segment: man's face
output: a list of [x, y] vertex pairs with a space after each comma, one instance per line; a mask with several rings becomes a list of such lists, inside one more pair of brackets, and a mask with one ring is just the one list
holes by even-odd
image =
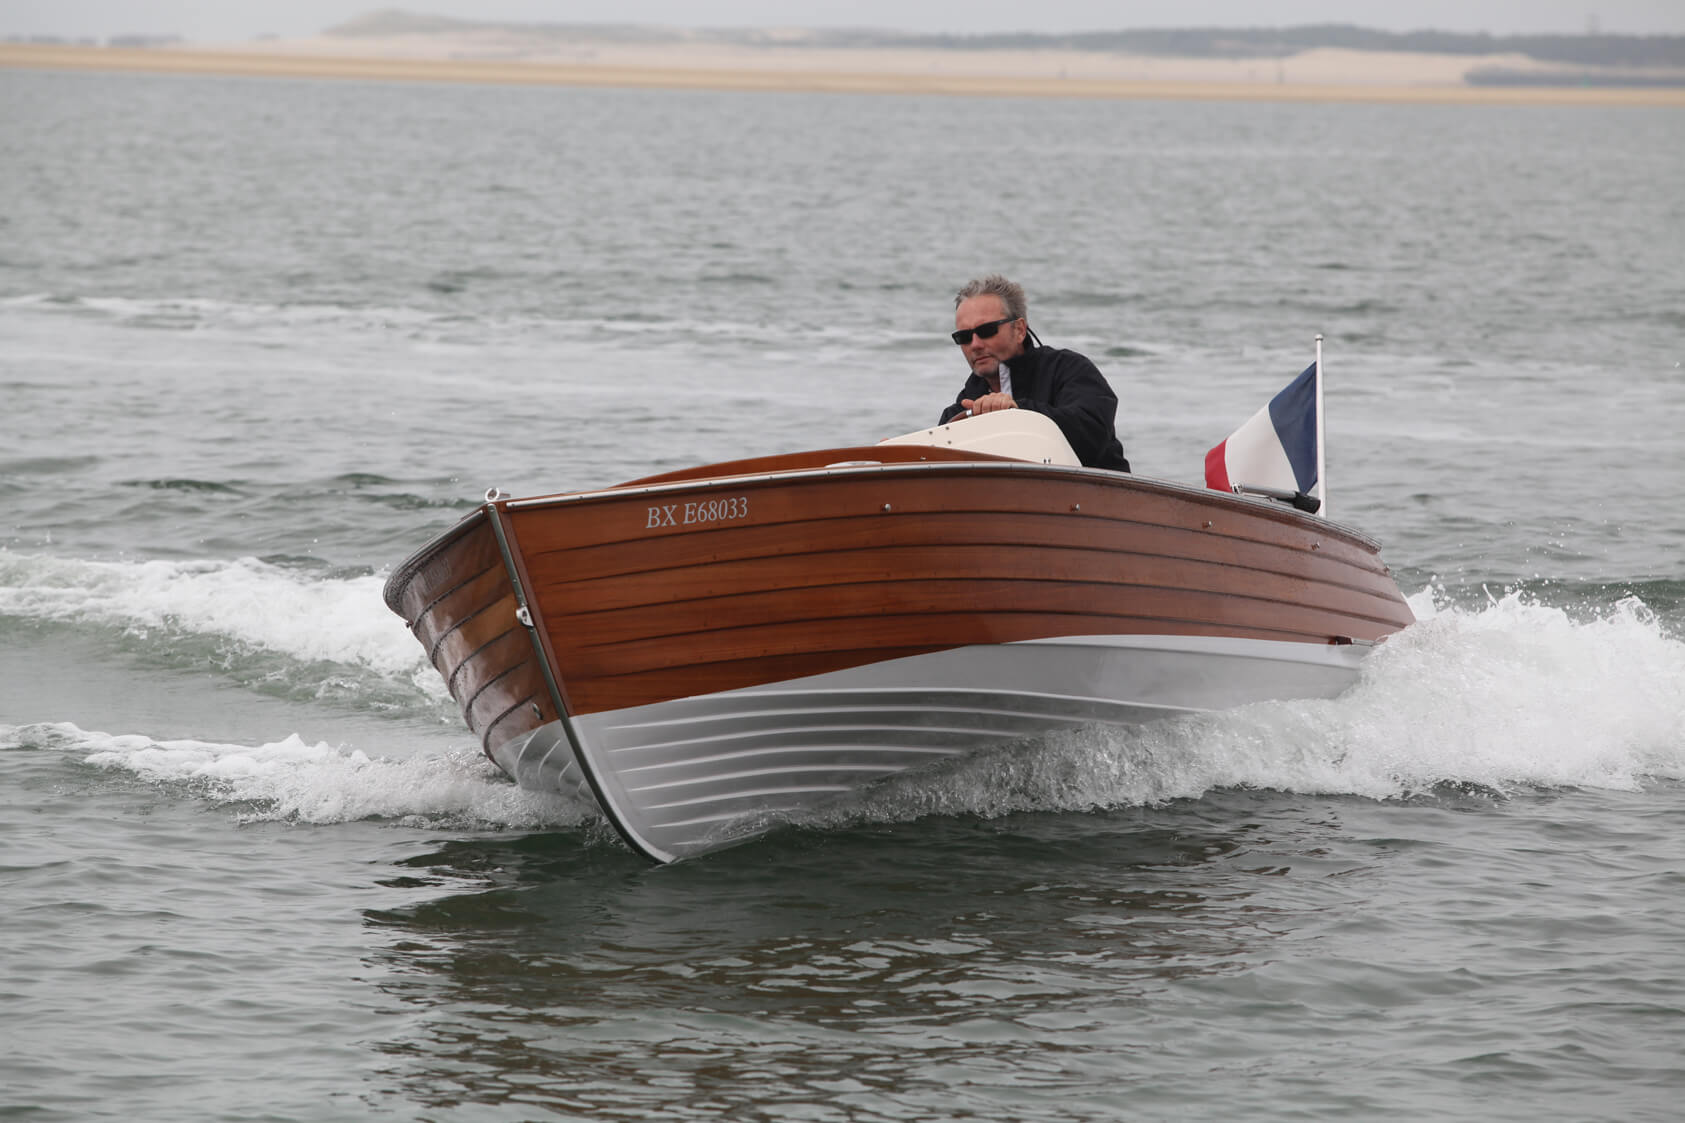
[[[974, 334], [969, 343], [961, 345], [961, 351], [974, 373], [990, 381], [991, 385], [998, 385], [1000, 362], [1009, 362], [1022, 353], [1028, 326], [1023, 319], [1017, 319], [1000, 326], [989, 339]], [[965, 299], [955, 311], [955, 330], [967, 330], [1006, 318], [1007, 313], [1002, 298], [993, 294], [985, 294]]]

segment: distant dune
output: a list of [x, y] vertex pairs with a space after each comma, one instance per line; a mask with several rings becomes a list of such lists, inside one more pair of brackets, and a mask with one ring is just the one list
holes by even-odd
[[673, 44], [982, 51], [1073, 51], [1161, 57], [1224, 59], [1278, 59], [1320, 49], [1454, 56], [1520, 55], [1545, 64], [1612, 69], [1636, 67], [1671, 68], [1685, 76], [1685, 36], [1581, 35], [1529, 35], [1499, 36], [1432, 31], [1397, 33], [1340, 24], [1305, 25], [1282, 28], [1189, 28], [1047, 33], [1021, 32], [954, 35], [863, 29], [760, 28], [746, 29], [673, 28], [656, 26], [472, 21], [386, 10], [364, 15], [325, 31], [326, 36], [376, 38], [413, 35], [500, 35], [535, 48], [585, 40], [601, 43]]
[[759, 29], [708, 30], [643, 26], [485, 23], [386, 11], [360, 17], [314, 37], [224, 44], [99, 47], [45, 43], [0, 43], [0, 65], [283, 76], [682, 88], [1034, 96], [1513, 102], [1529, 101], [1685, 105], [1685, 37], [1541, 37], [1505, 39], [1425, 33], [1403, 36], [1343, 26], [1272, 30], [1094, 33], [1082, 35], [917, 36], [890, 32]]

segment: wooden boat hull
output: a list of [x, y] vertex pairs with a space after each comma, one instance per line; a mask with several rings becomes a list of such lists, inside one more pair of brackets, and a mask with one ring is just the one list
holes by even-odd
[[1338, 525], [1259, 501], [1102, 471], [1025, 463], [941, 449], [877, 447], [743, 461], [586, 493], [491, 502], [401, 566], [388, 585], [388, 603], [414, 627], [490, 757], [525, 786], [589, 794], [635, 848], [659, 861], [706, 852], [859, 786], [952, 754], [1081, 722], [1128, 722], [1270, 698], [1335, 695], [1352, 681], [1365, 647], [1412, 620], [1372, 541]]

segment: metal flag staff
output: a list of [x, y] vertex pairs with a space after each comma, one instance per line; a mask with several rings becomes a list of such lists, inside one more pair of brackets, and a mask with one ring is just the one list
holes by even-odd
[[1329, 517], [1329, 510], [1326, 479], [1325, 435], [1324, 420], [1322, 349], [1323, 336], [1319, 331], [1315, 338], [1315, 433], [1317, 457], [1317, 496], [1320, 502], [1319, 513], [1325, 518]]

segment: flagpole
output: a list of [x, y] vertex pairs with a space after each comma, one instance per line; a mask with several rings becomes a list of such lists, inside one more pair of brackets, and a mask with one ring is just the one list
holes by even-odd
[[1318, 497], [1320, 501], [1320, 514], [1326, 519], [1329, 515], [1326, 476], [1325, 441], [1323, 391], [1322, 334], [1318, 333], [1315, 338], [1316, 348], [1315, 398], [1316, 412], [1317, 484]]

